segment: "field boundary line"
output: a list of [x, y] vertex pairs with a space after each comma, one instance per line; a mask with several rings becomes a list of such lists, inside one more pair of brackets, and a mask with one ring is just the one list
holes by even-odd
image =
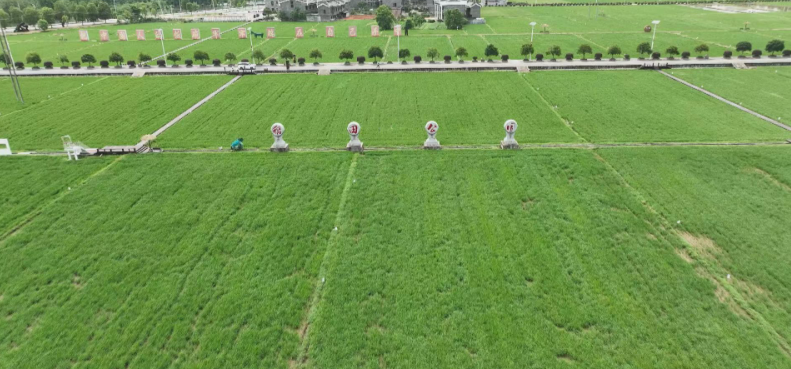
[[[211, 39], [213, 37], [211, 36], [204, 38], [195, 42], [179, 48], [175, 49], [171, 51], [166, 51], [165, 54], [152, 58], [151, 60], [140, 64], [147, 64], [155, 61], [161, 58], [165, 58], [168, 54], [180, 52], [181, 51]], [[220, 32], [220, 36], [221, 35], [234, 30], [240, 27], [243, 27], [249, 24], [253, 23], [253, 21], [250, 21]]]
[[739, 291], [732, 283], [722, 276], [727, 274], [723, 271], [717, 271], [723, 267], [714, 266], [695, 250], [693, 246], [679, 235], [678, 231], [666, 217], [655, 209], [643, 194], [629, 183], [623, 175], [609, 162], [594, 150], [593, 155], [608, 168], [627, 189], [659, 223], [659, 228], [649, 221], [647, 222], [657, 235], [667, 242], [672, 249], [677, 249], [668, 238], [673, 238], [683, 245], [685, 250], [696, 264], [700, 265], [710, 276], [730, 294], [733, 300], [750, 318], [755, 319], [759, 329], [763, 329], [778, 346], [782, 354], [791, 360], [791, 344], [765, 319], [761, 313], [752, 308]]
[[345, 207], [349, 193], [351, 188], [359, 154], [355, 154], [352, 158], [346, 177], [334, 223], [335, 228], [330, 235], [319, 269], [316, 279], [316, 283], [305, 319], [306, 323], [305, 333], [301, 338], [299, 355], [297, 364], [304, 367], [309, 359], [308, 354], [310, 343], [311, 323], [317, 313], [319, 304], [324, 291], [325, 279], [327, 275], [329, 267], [331, 255], [331, 251], [335, 251], [334, 245], [342, 229], [338, 228], [342, 220], [345, 213]]
[[384, 48], [383, 55], [381, 59], [383, 59], [384, 60], [387, 56], [387, 52], [390, 42], [392, 38], [392, 36], [388, 36], [388, 38]]
[[[21, 221], [16, 223], [9, 231], [1, 235], [0, 236], [0, 247], [4, 244], [7, 239], [20, 231], [48, 208], [53, 205], [66, 196], [71, 192], [71, 187], [68, 189], [59, 191], [52, 200], [45, 204], [32, 210], [23, 216]], [[124, 158], [126, 156], [122, 155], [111, 162], [87, 176], [74, 186], [75, 190], [86, 183], [91, 179], [99, 175]]]
[[575, 130], [572, 125], [561, 116], [557, 111], [535, 88], [524, 76], [519, 76], [530, 88], [544, 103], [563, 124], [572, 132], [585, 143], [591, 145], [590, 141], [588, 140]]
[[687, 86], [703, 93], [718, 100], [754, 116], [775, 125], [788, 131], [791, 131], [791, 127], [752, 110], [746, 108], [711, 92], [700, 87], [694, 85], [682, 79], [669, 74], [661, 70], [657, 70], [658, 72], [671, 79], [681, 83]]
[[152, 134], [153, 136], [157, 137], [191, 113], [210, 100], [218, 94], [241, 78], [243, 76], [236, 76], [228, 82], [201, 100], [185, 111], [178, 115], [178, 116], [167, 123]]
[[595, 42], [582, 36], [581, 34], [575, 34], [573, 35], [584, 41], [590, 43], [603, 49], [606, 51], [607, 47], [606, 47]]
[[278, 59], [278, 52], [284, 49], [296, 40], [298, 39], [294, 38], [293, 39], [283, 46], [275, 50], [272, 55], [271, 55], [266, 59], [274, 58]]
[[[42, 104], [60, 97], [67, 94], [81, 89], [106, 79], [111, 76], [105, 76], [100, 78], [85, 85], [78, 87], [62, 92], [58, 94], [53, 98], [51, 98], [33, 103], [36, 104]], [[13, 114], [19, 112], [26, 110], [27, 109], [23, 108], [6, 114], [1, 117], [5, 117]], [[29, 106], [31, 105], [25, 104]]]

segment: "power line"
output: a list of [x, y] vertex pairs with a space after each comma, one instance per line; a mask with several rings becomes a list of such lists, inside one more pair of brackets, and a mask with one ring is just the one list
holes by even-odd
[[3, 61], [8, 63], [9, 69], [9, 73], [11, 81], [17, 100], [22, 104], [24, 104], [24, 101], [21, 88], [19, 84], [13, 57], [10, 48], [2, 21], [0, 21], [0, 36], [3, 38], [0, 40], [0, 44], [2, 47], [2, 53], [5, 54], [7, 59]]

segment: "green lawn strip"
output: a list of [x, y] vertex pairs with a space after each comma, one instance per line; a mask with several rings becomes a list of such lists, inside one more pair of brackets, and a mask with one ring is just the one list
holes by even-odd
[[[75, 142], [82, 142], [90, 147], [102, 147], [106, 145], [134, 145], [142, 135], [151, 133], [232, 78], [228, 76], [200, 76], [196, 77], [148, 77], [144, 78], [110, 77], [88, 87], [76, 90], [45, 104], [37, 105], [6, 117], [0, 116], [0, 137], [9, 138], [13, 150], [58, 150], [62, 149], [61, 136], [70, 135]], [[51, 79], [57, 86], [61, 79]]]
[[508, 119], [515, 119], [521, 126], [516, 138], [521, 142], [579, 142], [573, 133], [563, 126], [535, 93], [528, 91], [517, 73], [450, 73], [420, 74], [404, 73], [313, 75], [278, 75], [245, 77], [163, 134], [157, 143], [166, 148], [208, 148], [227, 147], [234, 138], [243, 137], [247, 146], [268, 148], [273, 143], [268, 128], [275, 122], [283, 123], [286, 130], [284, 138], [293, 148], [344, 147], [348, 140], [346, 125], [353, 120], [362, 124], [360, 138], [367, 147], [382, 146], [420, 146], [426, 138], [424, 124], [433, 119], [441, 125], [437, 137], [444, 145], [497, 145], [504, 136], [503, 123]]
[[279, 155], [182, 155], [128, 157], [71, 193], [4, 242], [0, 254], [5, 266], [0, 273], [0, 313], [5, 319], [0, 331], [0, 361], [10, 367], [100, 366], [105, 367], [165, 367], [172, 364], [207, 367], [284, 367], [299, 354], [300, 330], [338, 206], [349, 163], [347, 153]]
[[[791, 206], [791, 160], [788, 161], [789, 147], [739, 147], [735, 148], [650, 148], [638, 150], [604, 149], [598, 151], [654, 208], [676, 228], [676, 232], [686, 239], [688, 252], [699, 256], [700, 262], [718, 273], [709, 277], [720, 280], [719, 298], [731, 306], [739, 297], [746, 308], [742, 313], [752, 314], [755, 321], [765, 320], [779, 336], [778, 345], [785, 345], [786, 355], [790, 354], [788, 338], [791, 333], [791, 280], [786, 272], [791, 256], [787, 249], [787, 232]], [[732, 279], [728, 282], [726, 274], [732, 274]]]
[[37, 211], [41, 209], [61, 194], [70, 192], [69, 188], [76, 189], [78, 185], [92, 174], [108, 165], [112, 160], [108, 158], [101, 158], [71, 162], [67, 161], [65, 157], [35, 157], [14, 156], [0, 160], [0, 172], [2, 176], [4, 185], [0, 187], [0, 233], [0, 237], [5, 238], [15, 227], [19, 226]]
[[783, 122], [791, 121], [791, 92], [787, 86], [791, 81], [791, 67], [768, 67], [745, 70], [725, 69], [713, 69], [705, 70], [701, 69], [677, 70], [673, 72], [675, 76], [727, 99], [776, 120]]
[[[570, 72], [549, 71], [526, 74], [525, 78], [568, 123], [583, 137], [595, 143], [624, 142], [732, 142], [777, 141], [791, 138], [791, 134], [760, 119], [731, 107], [657, 73], [644, 71]], [[572, 77], [574, 82], [573, 87], [567, 83]]]
[[673, 251], [683, 246], [679, 238], [662, 236], [657, 217], [648, 211], [614, 173], [586, 150], [526, 150], [519, 152], [454, 152], [368, 153], [359, 159], [348, 205], [349, 217], [339, 228], [338, 257], [331, 266], [312, 328], [308, 367], [376, 366], [429, 368], [460, 367], [563, 367], [570, 363], [590, 368], [739, 366], [746, 363], [758, 366], [786, 365], [787, 360], [764, 329], [733, 312], [716, 298], [714, 284], [701, 277]]
[[78, 77], [68, 78], [46, 77], [38, 77], [24, 78], [18, 80], [23, 94], [24, 104], [20, 104], [16, 98], [13, 87], [9, 78], [0, 78], [0, 118], [7, 116], [13, 112], [32, 107], [77, 90], [102, 79], [102, 77]]

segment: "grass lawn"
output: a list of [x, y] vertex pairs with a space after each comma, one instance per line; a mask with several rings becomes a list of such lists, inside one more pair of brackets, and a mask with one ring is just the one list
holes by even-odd
[[[791, 276], [787, 271], [790, 260], [788, 230], [791, 213], [791, 150], [787, 147], [766, 148], [721, 148], [710, 150], [702, 148], [652, 148], [641, 150], [608, 149], [599, 151], [649, 203], [687, 239], [688, 245], [683, 257], [698, 255], [692, 265], [699, 271], [709, 268], [701, 276], [718, 279], [718, 299], [732, 306], [739, 300], [750, 309], [735, 308], [735, 312], [758, 324], [769, 326], [782, 337], [788, 354], [788, 338], [791, 334]], [[726, 278], [727, 273], [733, 276], [729, 283]]]
[[791, 138], [791, 133], [716, 100], [652, 71], [572, 72], [553, 72], [525, 74], [524, 78], [581, 136], [590, 141], [600, 143], [610, 142], [721, 141], [777, 141]]
[[[191, 367], [250, 367], [285, 368], [289, 359], [298, 355], [302, 319], [316, 282], [315, 277], [332, 229], [349, 165], [348, 153], [276, 156], [248, 155], [209, 155], [127, 156], [53, 204], [14, 235], [0, 241], [0, 316], [0, 362], [4, 368], [81, 367], [106, 367], [155, 368], [174, 364]], [[87, 159], [78, 163], [90, 171], [108, 160]], [[28, 158], [22, 158], [18, 166], [32, 163]], [[45, 170], [51, 163], [36, 161]], [[20, 158], [4, 158], [1, 162], [14, 161]]]
[[246, 146], [267, 148], [273, 143], [268, 128], [275, 122], [282, 122], [287, 130], [283, 138], [293, 147], [344, 147], [349, 138], [345, 128], [352, 119], [362, 124], [360, 139], [368, 146], [420, 146], [426, 138], [424, 124], [433, 119], [441, 125], [437, 137], [443, 145], [480, 144], [497, 145], [504, 136], [503, 123], [508, 119], [515, 119], [520, 124], [517, 139], [521, 142], [579, 142], [578, 138], [564, 125], [516, 73], [483, 72], [479, 73], [419, 73], [339, 74], [327, 76], [303, 75], [277, 75], [244, 77], [162, 135], [157, 144], [167, 148], [208, 148], [227, 147], [236, 137], [244, 137]]
[[16, 226], [25, 220], [25, 217], [43, 209], [56, 198], [70, 191], [68, 187], [75, 187], [84, 180], [110, 163], [110, 159], [104, 158], [82, 162], [68, 162], [64, 157], [16, 157], [0, 159], [0, 179], [4, 183], [0, 188], [0, 237], [5, 237]]
[[791, 122], [791, 91], [788, 87], [791, 82], [791, 67], [768, 67], [746, 70], [722, 69], [674, 70], [674, 75], [698, 86], [702, 86], [706, 89], [716, 94], [774, 119], [780, 118], [781, 122]]
[[[101, 147], [107, 145], [133, 145], [145, 134], [150, 134], [231, 79], [227, 76], [201, 76], [188, 78], [178, 77], [149, 77], [143, 78], [107, 77], [66, 94], [55, 96], [49, 101], [9, 115], [0, 116], [0, 137], [9, 138], [13, 150], [62, 150], [61, 136], [70, 134], [74, 141], [82, 142], [90, 147]], [[38, 86], [43, 89], [55, 86], [56, 90], [71, 78], [57, 78], [43, 82]], [[33, 95], [44, 95], [36, 91]], [[19, 78], [25, 84], [26, 78]]]
[[[358, 160], [337, 239], [331, 241], [326, 263], [327, 279], [309, 331], [309, 367], [412, 367], [416, 368], [505, 367], [565, 368], [571, 365], [588, 368], [643, 367], [669, 368], [734, 367], [782, 367], [789, 363], [764, 325], [743, 317], [718, 299], [719, 288], [676, 254], [686, 247], [671, 227], [643, 206], [633, 191], [589, 150], [525, 150], [518, 152], [450, 152], [367, 153]], [[760, 256], [754, 259], [746, 252], [738, 255], [754, 274], [782, 273], [780, 266], [788, 264], [789, 251], [780, 247], [787, 228], [790, 194], [753, 174], [751, 188], [763, 197], [786, 196], [769, 214], [748, 213], [756, 223], [770, 215], [775, 220], [750, 234], [770, 233], [771, 243], [762, 243], [755, 236], [750, 244]], [[722, 193], [718, 202], [703, 201], [701, 205], [731, 202], [714, 215], [697, 207], [696, 199], [648, 198], [666, 204], [669, 200], [682, 206], [697, 220], [725, 220], [740, 201], [730, 201], [732, 195], [749, 194], [747, 189], [737, 194]], [[641, 151], [626, 148], [619, 152], [648, 172], [660, 164], [667, 182], [685, 181], [684, 171], [670, 171], [676, 161], [659, 154], [646, 166]], [[712, 181], [749, 184], [729, 169], [727, 160], [718, 160], [708, 172]], [[763, 286], [775, 294], [789, 295], [779, 280]], [[781, 254], [766, 271], [760, 263], [764, 254]], [[711, 158], [730, 155], [708, 155], [701, 149], [695, 162], [711, 164]], [[775, 169], [786, 172], [791, 161], [777, 158]], [[707, 188], [697, 186], [678, 190], [711, 193]], [[737, 228], [743, 217], [733, 217], [725, 223]], [[677, 229], [690, 231], [694, 224], [685, 224]]]
[[36, 78], [20, 78], [19, 81], [23, 94], [24, 104], [20, 104], [16, 98], [13, 87], [9, 78], [0, 78], [0, 118], [6, 117], [13, 112], [38, 105], [47, 101], [76, 91], [85, 86], [100, 80], [102, 78], [96, 77], [73, 77], [69, 78], [47, 77], [38, 77]]

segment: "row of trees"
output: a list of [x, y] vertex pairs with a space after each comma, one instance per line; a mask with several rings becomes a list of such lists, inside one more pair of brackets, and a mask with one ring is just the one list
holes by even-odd
[[80, 22], [89, 21], [94, 22], [100, 20], [105, 20], [113, 18], [113, 13], [109, 4], [104, 1], [79, 2], [75, 3], [68, 0], [57, 0], [52, 7], [44, 6], [37, 8], [33, 6], [29, 6], [23, 9], [17, 6], [9, 6], [7, 10], [0, 8], [0, 19], [5, 24], [16, 24], [24, 22], [31, 25], [38, 26], [41, 20], [46, 21], [47, 25], [57, 23], [64, 25], [71, 20]]

